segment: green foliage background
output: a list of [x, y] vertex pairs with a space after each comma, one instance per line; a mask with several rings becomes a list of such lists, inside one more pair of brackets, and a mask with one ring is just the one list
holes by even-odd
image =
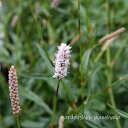
[[[111, 115], [119, 114], [121, 117], [120, 122], [122, 128], [127, 128], [128, 126], [127, 113], [123, 113], [122, 111], [128, 112], [128, 83], [127, 79], [128, 65], [127, 58], [128, 60], [128, 43], [127, 30], [116, 39], [108, 50], [104, 52], [97, 62], [95, 61], [101, 50], [101, 46], [97, 46], [99, 38], [121, 27], [127, 28], [128, 16], [127, 17], [128, 9], [128, 0], [80, 0], [80, 11], [79, 9], [77, 0], [62, 0], [58, 8], [51, 8], [51, 0], [6, 0], [1, 3], [3, 3], [2, 9], [0, 9], [0, 61], [1, 65], [0, 78], [0, 122], [1, 128], [11, 128], [15, 127], [15, 121], [12, 113], [9, 96], [8, 83], [8, 70], [11, 65], [15, 65], [18, 74], [19, 86], [20, 101], [22, 109], [20, 116], [21, 128], [48, 128], [51, 120], [53, 98], [56, 92], [57, 80], [52, 78], [54, 68], [52, 66], [49, 60], [54, 61], [55, 57], [55, 53], [58, 45], [62, 42], [68, 43], [72, 46], [71, 63], [68, 76], [61, 81], [60, 86], [55, 123], [57, 128], [57, 126], [60, 115], [83, 115], [87, 116], [100, 115], [100, 116], [107, 115]], [[64, 127], [69, 128], [73, 127], [76, 128], [121, 128], [117, 125], [115, 120], [65, 120]], [[116, 105], [113, 109], [106, 104], [112, 104], [111, 99], [113, 95]], [[115, 81], [114, 87], [108, 89], [107, 87], [112, 85]], [[81, 33], [80, 40], [79, 37], [80, 31]], [[119, 79], [125, 76], [127, 76], [123, 79]], [[80, 20], [80, 27], [78, 23]], [[15, 23], [13, 22], [17, 19]]]

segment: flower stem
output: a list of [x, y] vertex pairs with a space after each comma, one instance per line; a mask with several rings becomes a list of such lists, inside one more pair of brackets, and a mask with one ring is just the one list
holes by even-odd
[[58, 80], [57, 88], [56, 92], [56, 96], [54, 96], [53, 105], [52, 119], [51, 122], [50, 127], [53, 128], [54, 128], [54, 123], [56, 110], [57, 102], [58, 93], [59, 89], [60, 80]]
[[20, 123], [19, 116], [15, 116], [17, 128], [20, 128]]
[[56, 97], [58, 97], [58, 94], [60, 81], [59, 79], [58, 82], [56, 93]]

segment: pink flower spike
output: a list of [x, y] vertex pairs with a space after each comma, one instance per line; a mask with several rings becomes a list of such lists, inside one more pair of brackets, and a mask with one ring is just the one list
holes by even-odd
[[68, 67], [70, 63], [69, 61], [70, 57], [70, 55], [71, 49], [70, 51], [71, 47], [70, 46], [65, 44], [66, 43], [62, 43], [59, 47], [58, 45], [58, 50], [56, 54], [54, 55], [56, 56], [55, 63], [55, 70], [54, 68], [55, 72], [53, 76], [55, 78], [61, 79], [65, 77], [66, 76], [67, 76]]
[[19, 103], [19, 99], [18, 88], [18, 84], [16, 71], [14, 66], [10, 66], [12, 67], [10, 68], [8, 78], [9, 76], [9, 89], [10, 95], [9, 93], [11, 102], [12, 110], [14, 115], [18, 115], [21, 109]]

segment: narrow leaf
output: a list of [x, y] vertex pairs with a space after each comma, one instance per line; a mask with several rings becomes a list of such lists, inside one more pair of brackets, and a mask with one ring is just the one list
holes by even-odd
[[42, 100], [41, 99], [40, 97], [30, 90], [26, 90], [22, 87], [20, 87], [19, 90], [21, 95], [30, 100], [34, 102], [45, 109], [50, 115], [52, 112], [48, 105]]
[[45, 44], [43, 44], [43, 48], [42, 49], [41, 45], [37, 44], [36, 46], [39, 52], [39, 53], [44, 61], [47, 65], [48, 69], [51, 70], [52, 68], [52, 66], [50, 62], [51, 62], [51, 61], [48, 54], [49, 54], [47, 49], [46, 48]]
[[44, 75], [44, 76], [41, 74], [33, 74], [29, 75], [31, 74], [26, 74], [20, 73], [19, 76], [28, 78], [37, 79], [46, 80], [46, 78], [53, 76], [51, 75]]
[[92, 128], [106, 128], [97, 123], [93, 121], [89, 120], [85, 120], [85, 123]]
[[128, 119], [128, 113], [125, 112], [116, 108], [115, 108], [112, 106], [108, 104], [108, 106], [112, 109], [118, 114], [123, 117]]
[[29, 128], [27, 127], [32, 128], [40, 128], [45, 127], [43, 126], [47, 123], [43, 122], [39, 121], [41, 122], [38, 121], [38, 122], [26, 120], [27, 121], [22, 122], [22, 124], [21, 125], [26, 128]]
[[84, 54], [82, 58], [82, 72], [85, 73], [86, 73], [89, 61], [90, 56], [92, 51], [92, 49], [88, 49], [90, 50], [87, 50]]

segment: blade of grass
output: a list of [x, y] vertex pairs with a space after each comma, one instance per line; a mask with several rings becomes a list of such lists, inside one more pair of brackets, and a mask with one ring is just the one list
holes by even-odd
[[19, 89], [20, 94], [26, 98], [34, 102], [38, 105], [44, 108], [48, 114], [49, 112], [50, 116], [52, 112], [48, 105], [36, 94], [30, 90], [25, 90], [25, 88], [21, 87]]
[[50, 75], [44, 75], [44, 76], [41, 74], [37, 74], [39, 75], [35, 74], [31, 75], [29, 74], [19, 73], [19, 76], [27, 78], [33, 79], [46, 80], [46, 78], [50, 78], [52, 76]]
[[127, 119], [128, 119], [128, 113], [125, 112], [116, 108], [115, 108], [109, 104], [108, 105], [113, 111], [114, 109], [114, 113], [115, 112], [121, 116]]

